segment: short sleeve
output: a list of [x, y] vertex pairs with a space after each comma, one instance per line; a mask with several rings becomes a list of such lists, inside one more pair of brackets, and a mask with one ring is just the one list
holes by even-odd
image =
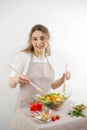
[[[25, 54], [21, 52], [17, 54], [15, 59], [13, 63], [10, 65], [13, 67], [20, 73], [23, 73], [25, 60], [24, 55]], [[10, 77], [14, 77], [17, 73], [13, 70], [12, 69], [10, 76]]]

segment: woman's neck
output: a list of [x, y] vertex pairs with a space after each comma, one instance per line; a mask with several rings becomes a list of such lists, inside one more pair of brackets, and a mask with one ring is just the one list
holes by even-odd
[[45, 57], [45, 53], [44, 52], [40, 53], [34, 52], [34, 55], [40, 59], [44, 59]]

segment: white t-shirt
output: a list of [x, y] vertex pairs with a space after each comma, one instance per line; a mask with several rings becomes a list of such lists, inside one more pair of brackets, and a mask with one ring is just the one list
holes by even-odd
[[[15, 59], [12, 65], [10, 66], [12, 66], [20, 73], [26, 75], [30, 61], [31, 57], [31, 53], [23, 52], [21, 52], [17, 54]], [[54, 60], [52, 56], [48, 56], [42, 60], [41, 60], [34, 55], [33, 56], [33, 61], [31, 62], [40, 62], [47, 63], [47, 57], [49, 61], [49, 62], [54, 70], [55, 74], [55, 81], [57, 78], [56, 74], [55, 70], [56, 72], [55, 67]], [[10, 77], [14, 77], [16, 74], [15, 70], [14, 72], [13, 70], [10, 75]]]

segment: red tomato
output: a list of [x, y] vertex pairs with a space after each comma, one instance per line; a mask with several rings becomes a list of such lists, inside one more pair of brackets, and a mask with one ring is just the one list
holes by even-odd
[[60, 118], [60, 116], [58, 115], [56, 115], [56, 119], [59, 120]]
[[38, 111], [42, 111], [42, 103], [38, 101], [37, 103], [38, 109]]
[[56, 116], [52, 116], [51, 120], [54, 121], [56, 121]]

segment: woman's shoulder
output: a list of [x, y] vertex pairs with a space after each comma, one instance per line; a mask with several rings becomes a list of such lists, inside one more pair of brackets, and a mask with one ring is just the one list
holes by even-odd
[[23, 64], [23, 65], [27, 63], [30, 59], [30, 57], [31, 53], [27, 53], [22, 51], [18, 52], [17, 51], [16, 56], [14, 62], [15, 64], [20, 63], [18, 64]]
[[26, 59], [24, 58], [29, 58], [31, 54], [32, 53], [23, 52], [25, 51], [21, 51], [16, 53], [16, 57], [22, 58]]
[[55, 61], [53, 56], [52, 55], [48, 55], [50, 56], [47, 56], [49, 62], [53, 67], [55, 65]]
[[23, 72], [24, 74], [25, 69], [27, 66], [30, 60], [29, 56], [30, 58], [30, 53], [28, 53], [21, 51], [22, 52], [17, 52], [16, 55], [14, 62], [12, 63], [12, 67], [13, 65], [15, 69], [16, 67], [17, 71], [18, 69], [21, 74]]

